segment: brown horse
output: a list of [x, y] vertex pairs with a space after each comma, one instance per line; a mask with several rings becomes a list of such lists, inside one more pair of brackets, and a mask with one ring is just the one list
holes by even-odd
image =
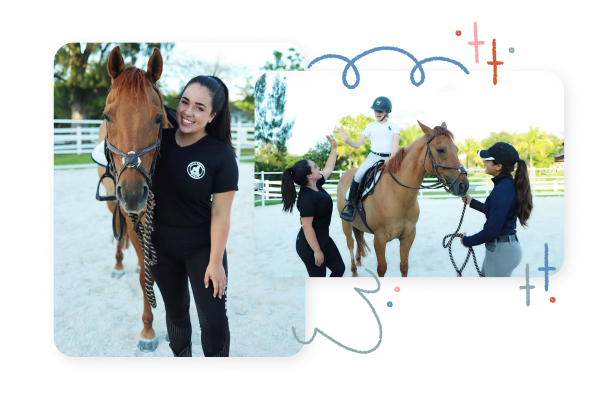
[[[444, 123], [439, 127], [431, 129], [418, 121], [419, 125], [425, 134], [390, 158], [382, 168], [382, 176], [375, 188], [374, 193], [366, 198], [363, 203], [367, 218], [367, 223], [374, 233], [374, 246], [378, 263], [377, 270], [378, 276], [383, 277], [387, 269], [385, 254], [386, 243], [398, 237], [400, 244], [400, 270], [403, 277], [407, 276], [409, 267], [408, 256], [416, 234], [416, 226], [419, 216], [419, 207], [417, 196], [426, 172], [436, 175], [452, 195], [460, 197], [465, 195], [469, 186], [467, 175], [458, 158], [458, 149], [453, 140], [453, 135]], [[367, 255], [368, 246], [364, 239], [364, 232], [371, 233], [364, 224], [358, 212], [352, 224], [342, 219], [342, 226], [351, 256], [351, 266], [352, 276], [358, 276], [357, 266], [361, 266], [361, 258]], [[346, 205], [345, 194], [357, 169], [350, 169], [339, 180], [337, 206], [339, 211]], [[353, 252], [354, 244], [352, 236], [353, 230], [357, 244], [356, 259]], [[407, 189], [398, 184], [397, 179], [401, 184], [411, 187]], [[390, 171], [396, 179], [391, 178]]]
[[[126, 68], [119, 47], [115, 47], [110, 54], [108, 62], [108, 70], [112, 83], [103, 114], [104, 120], [99, 129], [99, 142], [104, 141], [109, 126], [109, 143], [125, 153], [132, 151], [136, 152], [157, 141], [160, 127], [168, 127], [162, 96], [155, 86], [162, 73], [163, 61], [159, 50], [155, 49], [148, 63], [147, 72], [132, 66]], [[144, 307], [142, 318], [144, 327], [140, 335], [139, 348], [143, 351], [155, 351], [158, 344], [155, 332], [152, 326], [153, 318], [151, 307], [145, 294], [144, 281], [144, 258], [137, 234], [134, 232], [132, 223], [127, 213], [140, 213], [145, 204], [149, 191], [148, 183], [144, 175], [135, 168], [125, 168], [116, 184], [116, 193], [121, 206], [116, 216], [116, 227], [121, 221], [126, 228], [122, 239], [117, 243], [116, 264], [111, 277], [121, 277], [124, 273], [122, 250], [127, 247], [130, 240], [137, 254]], [[149, 174], [156, 148], [140, 157], [141, 167]], [[109, 179], [104, 179], [103, 183], [107, 195], [114, 195], [114, 183]], [[114, 165], [119, 172], [125, 160], [112, 153]], [[114, 211], [116, 201], [108, 201], [107, 205], [110, 211]], [[99, 165], [98, 170], [100, 178], [106, 169]]]

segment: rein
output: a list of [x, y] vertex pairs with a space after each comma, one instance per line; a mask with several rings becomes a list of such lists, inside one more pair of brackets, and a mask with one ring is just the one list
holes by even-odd
[[[422, 185], [418, 188], [408, 186], [401, 183], [396, 178], [391, 171], [388, 171], [390, 175], [396, 183], [403, 187], [413, 189], [433, 189], [444, 188], [448, 192], [451, 185], [463, 174], [467, 175], [467, 172], [463, 166], [458, 167], [437, 163], [432, 154], [430, 149], [430, 145], [431, 141], [435, 139], [439, 135], [437, 134], [430, 139], [426, 138], [426, 152], [423, 163], [425, 172], [429, 172], [425, 168], [426, 157], [429, 157], [430, 159], [432, 170], [431, 170], [437, 177], [438, 181], [432, 185], [426, 186]], [[450, 184], [439, 174], [438, 167], [449, 169], [455, 169], [460, 171], [458, 175]]]
[[[458, 277], [462, 277], [462, 273], [468, 261], [471, 254], [477, 271], [480, 278], [482, 275], [477, 263], [475, 253], [472, 247], [469, 248], [468, 253], [464, 262], [461, 268], [462, 269], [458, 269], [454, 260], [452, 253], [452, 243], [455, 237], [463, 237], [464, 235], [458, 232], [462, 225], [467, 205], [465, 202], [464, 205], [460, 221], [455, 233], [446, 235], [443, 239], [442, 246], [443, 244], [443, 248], [448, 248], [451, 261], [456, 271]], [[448, 237], [449, 239], [448, 243], [445, 244], [445, 239], [446, 241]]]
[[[430, 142], [436, 138], [439, 135], [437, 134], [430, 139], [426, 138], [426, 152], [423, 163], [425, 172], [429, 172], [425, 168], [426, 159], [429, 157], [431, 163], [432, 171], [437, 177], [437, 182], [431, 185], [427, 186], [422, 185], [418, 188], [410, 187], [399, 182], [392, 172], [388, 171], [390, 175], [396, 183], [403, 187], [413, 189], [434, 189], [443, 188], [448, 192], [451, 185], [458, 180], [461, 175], [463, 174], [467, 175], [467, 172], [463, 166], [457, 167], [437, 163], [430, 149]], [[463, 271], [469, 260], [471, 253], [477, 271], [480, 277], [483, 277], [477, 263], [475, 253], [472, 247], [469, 248], [468, 253], [461, 269], [458, 269], [454, 260], [452, 253], [452, 243], [456, 236], [462, 238], [464, 234], [458, 233], [461, 227], [465, 213], [467, 204], [464, 202], [464, 206], [459, 224], [455, 232], [444, 237], [442, 242], [443, 248], [448, 248], [451, 262], [456, 272], [458, 277], [461, 277]], [[449, 169], [455, 169], [460, 171], [458, 175], [450, 184], [439, 174], [438, 167]], [[446, 244], [445, 241], [450, 238]]]

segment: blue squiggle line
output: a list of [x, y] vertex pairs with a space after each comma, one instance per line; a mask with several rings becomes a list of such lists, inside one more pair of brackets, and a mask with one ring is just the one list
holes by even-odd
[[299, 343], [306, 345], [311, 343], [315, 339], [316, 333], [319, 333], [334, 343], [343, 348], [349, 351], [361, 354], [366, 354], [370, 353], [374, 351], [378, 348], [381, 343], [382, 339], [382, 328], [381, 323], [377, 314], [374, 308], [367, 298], [362, 294], [363, 292], [371, 294], [376, 293], [380, 290], [380, 283], [376, 275], [370, 270], [365, 268], [365, 270], [371, 274], [375, 278], [377, 285], [377, 289], [373, 290], [366, 290], [358, 288], [353, 288], [367, 303], [371, 309], [377, 321], [379, 328], [379, 339], [376, 345], [372, 349], [368, 350], [357, 350], [344, 345], [330, 336], [325, 333], [321, 330], [317, 328], [314, 329], [314, 332], [310, 340], [306, 342], [298, 338], [296, 332], [295, 327], [292, 327], [292, 331], [295, 338]]
[[[454, 60], [444, 57], [432, 57], [426, 58], [420, 61], [410, 53], [400, 48], [389, 46], [383, 46], [368, 50], [358, 55], [351, 60], [346, 57], [336, 54], [327, 54], [316, 58], [308, 64], [308, 69], [318, 62], [325, 59], [337, 59], [345, 61], [347, 63], [342, 74], [342, 81], [345, 86], [350, 89], [356, 88], [360, 82], [360, 74], [355, 64], [360, 58], [378, 51], [394, 51], [405, 55], [415, 62], [415, 65], [410, 74], [410, 79], [412, 84], [419, 87], [425, 80], [425, 73], [422, 66], [425, 63], [436, 61], [442, 61], [449, 62], [459, 67], [467, 74], [470, 72], [460, 63]], [[351, 67], [356, 77], [356, 82], [352, 85], [348, 84], [346, 77], [347, 73]], [[414, 74], [419, 69], [421, 79], [417, 82], [415, 81]]]

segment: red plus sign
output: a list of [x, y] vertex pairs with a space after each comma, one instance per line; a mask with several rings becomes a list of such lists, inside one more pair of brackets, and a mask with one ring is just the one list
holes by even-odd
[[496, 85], [497, 83], [497, 67], [498, 65], [502, 65], [505, 63], [500, 61], [496, 61], [496, 39], [493, 39], [492, 45], [493, 49], [492, 48], [493, 56], [493, 61], [487, 61], [488, 65], [492, 65], [493, 67], [493, 84]]

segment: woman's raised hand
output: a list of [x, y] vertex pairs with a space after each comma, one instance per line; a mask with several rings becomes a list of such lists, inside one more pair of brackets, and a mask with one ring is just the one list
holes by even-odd
[[330, 142], [332, 150], [337, 148], [337, 144], [336, 140], [328, 135], [327, 136], [326, 135], [327, 139]]
[[344, 127], [342, 126], [340, 126], [340, 134], [341, 140], [345, 142], [348, 139], [348, 135]]

